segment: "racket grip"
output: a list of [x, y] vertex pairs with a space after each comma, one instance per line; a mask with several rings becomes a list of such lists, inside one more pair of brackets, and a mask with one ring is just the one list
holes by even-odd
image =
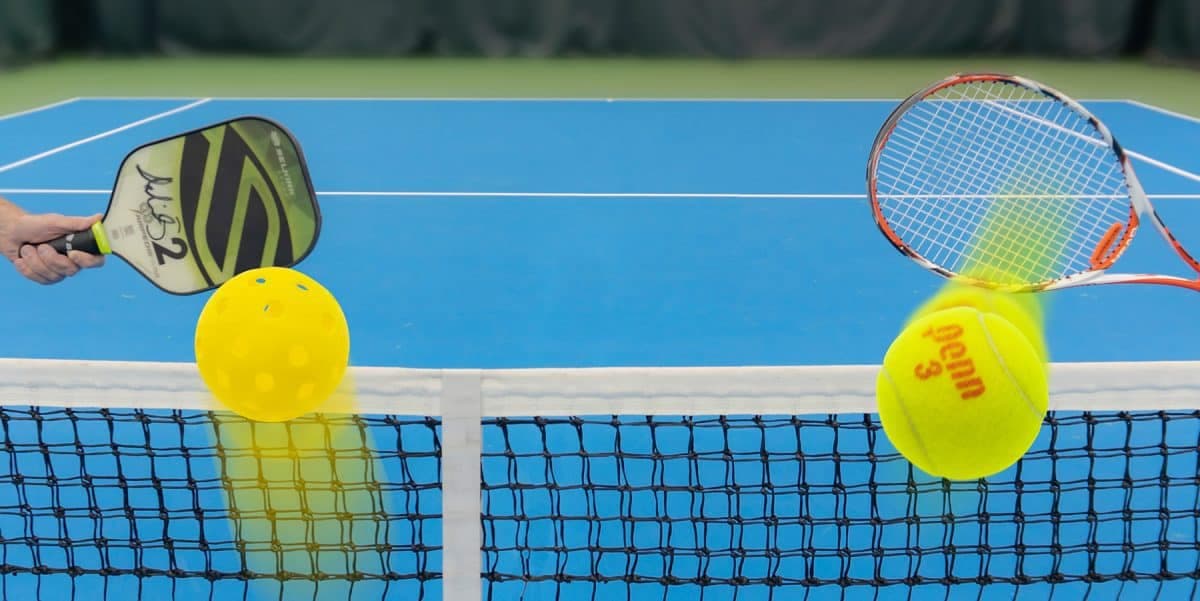
[[53, 248], [61, 254], [66, 255], [71, 250], [76, 250], [97, 255], [102, 254], [95, 236], [92, 230], [88, 229], [80, 232], [71, 233], [47, 242]]

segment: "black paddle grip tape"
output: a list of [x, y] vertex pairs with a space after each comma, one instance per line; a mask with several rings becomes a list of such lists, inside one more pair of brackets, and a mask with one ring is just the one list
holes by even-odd
[[91, 229], [70, 234], [55, 239], [48, 242], [57, 252], [64, 255], [68, 254], [68, 250], [76, 250], [97, 255], [101, 254], [94, 235]]

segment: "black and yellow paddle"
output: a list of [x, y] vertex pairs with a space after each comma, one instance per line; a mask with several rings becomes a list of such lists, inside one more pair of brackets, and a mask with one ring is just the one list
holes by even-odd
[[133, 150], [122, 162], [105, 215], [88, 230], [69, 234], [49, 242], [61, 254], [73, 250], [120, 257], [163, 291], [183, 295], [212, 290], [239, 273], [257, 267], [290, 267], [302, 261], [315, 248], [322, 220], [308, 169], [297, 140], [279, 124], [260, 117], [242, 117], [153, 142]]

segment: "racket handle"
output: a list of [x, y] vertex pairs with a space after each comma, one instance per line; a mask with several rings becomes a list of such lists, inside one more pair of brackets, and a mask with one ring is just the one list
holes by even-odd
[[71, 233], [47, 242], [52, 247], [61, 254], [66, 255], [71, 250], [76, 250], [97, 255], [102, 254], [94, 233], [90, 229], [79, 232]]

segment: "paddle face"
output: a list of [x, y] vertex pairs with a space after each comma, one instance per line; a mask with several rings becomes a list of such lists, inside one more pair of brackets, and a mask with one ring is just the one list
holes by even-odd
[[99, 249], [121, 257], [162, 290], [176, 294], [191, 294], [215, 288], [239, 273], [253, 268], [272, 266], [291, 267], [305, 258], [315, 245], [321, 225], [319, 208], [302, 152], [293, 137], [279, 125], [260, 117], [234, 119], [143, 146], [130, 153], [120, 168], [109, 207], [99, 227], [93, 229]]

